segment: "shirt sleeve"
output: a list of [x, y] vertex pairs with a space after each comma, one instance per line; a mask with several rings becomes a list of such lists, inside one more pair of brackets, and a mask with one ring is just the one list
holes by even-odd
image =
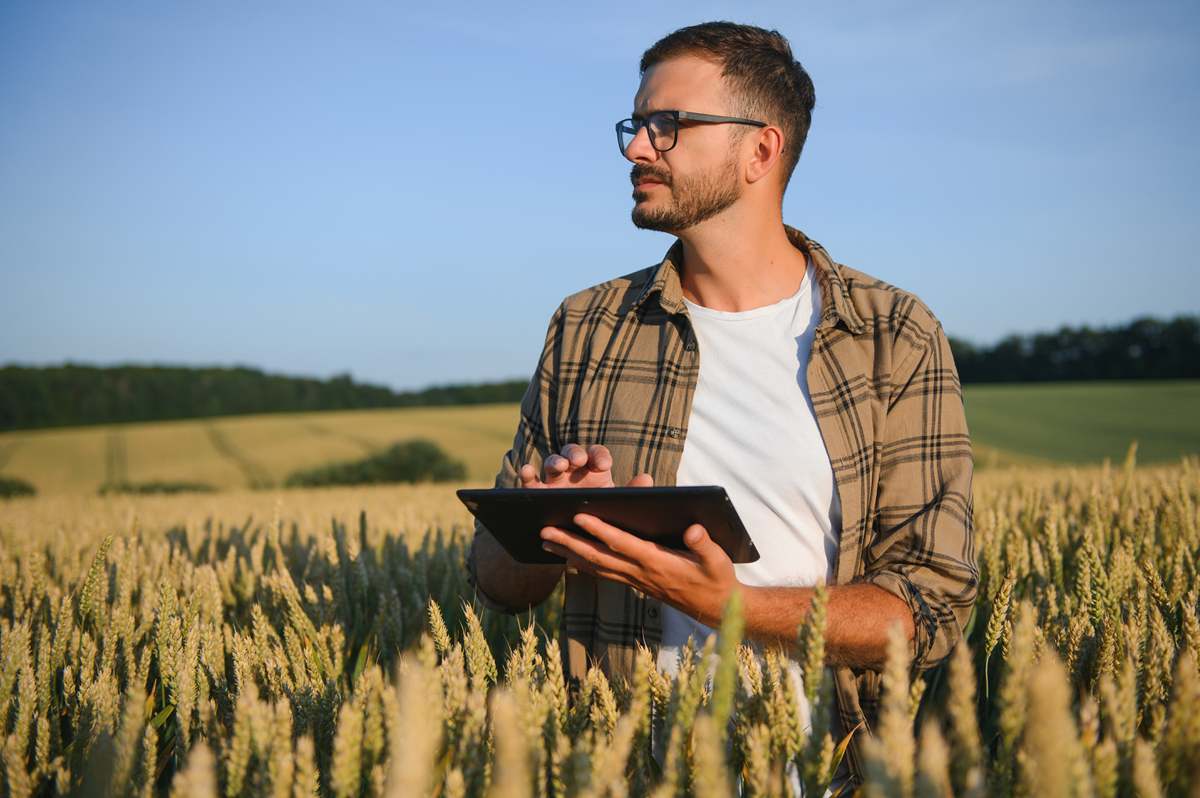
[[978, 572], [973, 539], [972, 456], [961, 396], [961, 389], [946, 336], [937, 321], [923, 337], [904, 331], [912, 348], [895, 367], [879, 447], [876, 510], [870, 544], [865, 551], [863, 581], [874, 584], [906, 601], [914, 618], [913, 668], [929, 669], [947, 657], [960, 639], [974, 603], [978, 582]]

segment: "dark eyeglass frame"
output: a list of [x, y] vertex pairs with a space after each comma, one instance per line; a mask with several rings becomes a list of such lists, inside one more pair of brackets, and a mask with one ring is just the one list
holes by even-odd
[[[681, 111], [665, 110], [653, 113], [644, 120], [630, 118], [619, 121], [615, 126], [619, 150], [623, 156], [626, 152], [628, 147], [622, 146], [622, 127], [627, 125], [632, 134], [630, 142], [631, 145], [639, 130], [645, 127], [652, 146], [657, 152], [667, 152], [674, 148], [678, 141], [679, 119], [708, 123], [724, 123], [745, 124], [757, 127], [767, 127], [768, 123], [748, 119]], [[658, 147], [650, 122], [655, 118], [665, 115], [672, 118], [674, 133], [670, 146], [663, 148]]]

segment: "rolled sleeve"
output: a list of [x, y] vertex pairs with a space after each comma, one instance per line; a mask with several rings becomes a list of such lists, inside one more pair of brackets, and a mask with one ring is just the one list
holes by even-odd
[[874, 534], [864, 553], [864, 571], [861, 581], [874, 584], [904, 600], [912, 611], [915, 632], [912, 648], [914, 669], [932, 668], [948, 656], [961, 637], [975, 599], [978, 577], [972, 530], [972, 456], [958, 380], [947, 340], [939, 324], [935, 326], [896, 370], [879, 452], [876, 509], [872, 522]]

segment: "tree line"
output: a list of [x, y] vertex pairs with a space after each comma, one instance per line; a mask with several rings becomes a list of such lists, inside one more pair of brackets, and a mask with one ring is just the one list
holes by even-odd
[[121, 366], [105, 368], [68, 364], [44, 368], [12, 366], [0, 367], [0, 431], [49, 427], [136, 422], [264, 413], [479, 404], [520, 401], [529, 383], [525, 380], [468, 385], [439, 386], [413, 392], [396, 392], [386, 387], [355, 382], [347, 374], [324, 380], [273, 375], [251, 368], [194, 368], [151, 366]]
[[[468, 385], [439, 386], [413, 392], [396, 392], [386, 387], [356, 382], [347, 374], [324, 380], [273, 375], [251, 368], [194, 368], [151, 366], [123, 366], [104, 368], [68, 364], [43, 368], [8, 366], [0, 368], [0, 431], [52, 427], [195, 418], [262, 413], [481, 404], [520, 401], [529, 383], [524, 380]], [[1108, 328], [1064, 327], [1056, 332], [1009, 336], [989, 348], [951, 337], [950, 344], [962, 383], [1200, 378], [1200, 315], [1182, 315], [1168, 321], [1141, 317], [1124, 326]]]
[[1064, 327], [1056, 332], [1009, 336], [991, 347], [979, 347], [951, 337], [950, 344], [962, 383], [997, 383], [1054, 381], [1166, 379], [1200, 378], [1200, 315], [1182, 315], [1168, 321], [1148, 317], [1137, 319], [1124, 326], [1094, 329], [1087, 326], [1078, 328]]

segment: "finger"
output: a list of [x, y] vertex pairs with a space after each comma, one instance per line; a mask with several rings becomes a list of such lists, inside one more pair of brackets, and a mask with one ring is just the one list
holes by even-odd
[[685, 530], [683, 539], [689, 550], [695, 554], [698, 561], [703, 565], [707, 565], [711, 563], [719, 563], [722, 559], [729, 560], [728, 556], [720, 546], [715, 543], [702, 525], [694, 523]]
[[637, 561], [646, 556], [648, 549], [656, 546], [598, 518], [587, 514], [578, 514], [572, 519], [577, 526], [598, 541], [617, 557], [625, 561], [632, 562]]
[[593, 538], [586, 537], [589, 533], [581, 535], [579, 529], [572, 530], [559, 527], [549, 526], [541, 529], [539, 535], [543, 540], [567, 547], [595, 547], [603, 544]]
[[561, 453], [570, 463], [573, 467], [578, 468], [585, 467], [588, 463], [588, 454], [582, 447], [575, 443], [571, 443], [564, 447]]
[[572, 463], [566, 458], [559, 455], [551, 455], [544, 461], [544, 469], [548, 477], [561, 474], [567, 471]]
[[607, 447], [598, 444], [591, 447], [587, 450], [588, 463], [594, 471], [608, 471], [612, 466], [613, 462], [612, 457]]
[[594, 567], [591, 562], [595, 555], [586, 556], [575, 548], [584, 543], [559, 529], [547, 528], [542, 531], [542, 549], [565, 559], [570, 567], [578, 568], [583, 567], [588, 570]]
[[588, 564], [588, 570], [595, 572], [599, 567], [610, 570], [628, 568], [633, 561], [611, 544], [621, 546], [626, 538], [636, 543], [643, 542], [592, 516], [578, 515], [574, 519], [578, 526], [579, 519], [584, 519], [586, 526], [579, 525], [581, 530], [592, 537], [587, 537], [556, 527], [542, 528], [540, 535], [543, 540], [543, 548], [565, 557], [572, 557]]
[[644, 473], [634, 477], [627, 485], [627, 487], [653, 487], [653, 478], [649, 473]]
[[573, 550], [567, 544], [572, 541], [572, 536], [566, 530], [555, 527], [545, 527], [538, 533], [542, 539], [542, 546], [543, 550], [565, 558], [572, 567], [576, 567], [580, 559]]
[[544, 485], [538, 477], [536, 468], [531, 464], [524, 464], [519, 473], [522, 488], [533, 488], [544, 487]]
[[645, 592], [649, 587], [635, 580], [621, 570], [616, 570], [609, 566], [612, 559], [603, 557], [594, 552], [589, 552], [585, 555], [565, 546], [549, 541], [543, 541], [543, 550], [563, 558], [567, 567], [605, 579], [634, 587]]
[[570, 536], [570, 532], [564, 529], [556, 527], [544, 527], [539, 531], [539, 535], [544, 542], [552, 542], [560, 545], [564, 539]]

